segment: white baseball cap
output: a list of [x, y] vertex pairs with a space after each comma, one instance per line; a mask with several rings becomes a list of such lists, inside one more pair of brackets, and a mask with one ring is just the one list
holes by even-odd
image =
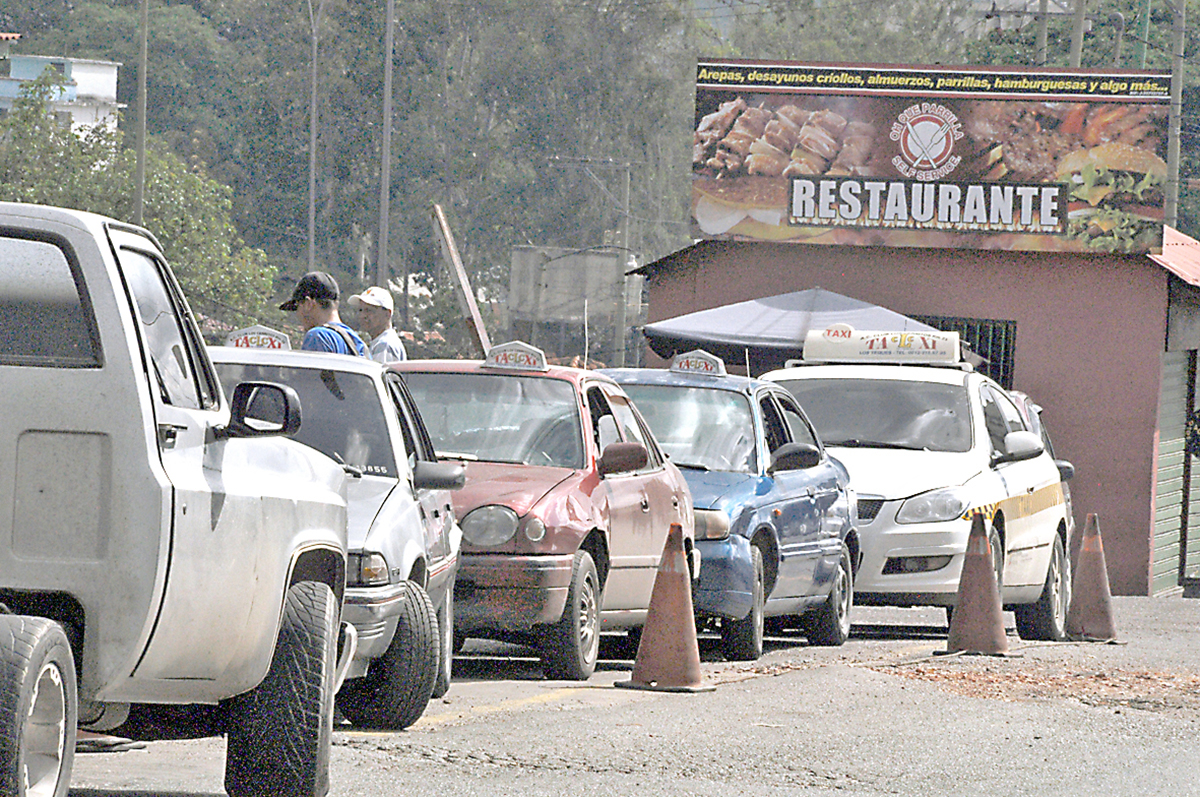
[[358, 308], [365, 305], [383, 308], [389, 311], [394, 311], [394, 301], [390, 291], [378, 286], [371, 286], [360, 294], [350, 296], [347, 301], [348, 305], [354, 308]]

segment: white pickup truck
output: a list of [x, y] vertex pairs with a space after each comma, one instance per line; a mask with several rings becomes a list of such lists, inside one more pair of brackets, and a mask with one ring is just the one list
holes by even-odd
[[[0, 203], [0, 795], [67, 795], [77, 728], [143, 740], [223, 735], [227, 736], [226, 788], [230, 795], [326, 795], [334, 693], [356, 647], [353, 630], [339, 618], [346, 579], [346, 475], [336, 462], [287, 437], [300, 423], [300, 403], [292, 389], [269, 383], [239, 383], [226, 398], [204, 348], [199, 329], [155, 239], [144, 230], [97, 215], [41, 206]], [[274, 407], [274, 413], [250, 412], [251, 405]]]

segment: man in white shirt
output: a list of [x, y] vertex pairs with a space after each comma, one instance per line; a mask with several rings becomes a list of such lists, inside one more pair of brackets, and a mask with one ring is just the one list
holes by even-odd
[[387, 289], [373, 285], [361, 293], [350, 297], [347, 301], [349, 306], [357, 309], [360, 329], [370, 336], [368, 345], [370, 359], [386, 364], [406, 360], [407, 356], [403, 343], [391, 323], [394, 309], [393, 297]]

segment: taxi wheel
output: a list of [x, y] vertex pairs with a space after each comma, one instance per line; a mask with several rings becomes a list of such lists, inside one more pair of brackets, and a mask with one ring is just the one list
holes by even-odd
[[805, 629], [809, 643], [822, 646], [840, 646], [846, 642], [851, 632], [851, 612], [853, 605], [853, 568], [850, 551], [847, 546], [843, 543], [836, 574], [827, 601], [811, 616], [806, 618]]
[[1036, 603], [1014, 607], [1016, 627], [1021, 640], [1060, 641], [1066, 637], [1066, 616], [1070, 600], [1071, 573], [1069, 561], [1065, 555], [1061, 538], [1056, 534], [1042, 594]]
[[739, 620], [723, 619], [721, 623], [721, 647], [724, 657], [730, 661], [754, 661], [761, 657], [763, 650], [764, 625], [765, 579], [763, 559], [761, 550], [752, 544], [751, 549], [753, 568], [752, 606], [746, 617]]
[[377, 659], [371, 662], [366, 677], [347, 680], [338, 694], [338, 705], [344, 716], [356, 726], [377, 729], [401, 730], [411, 725], [421, 717], [435, 689], [440, 667], [440, 640], [436, 609], [425, 590], [416, 582], [408, 581], [394, 635], [386, 651]]
[[598, 657], [600, 630], [599, 618], [601, 598], [601, 589], [598, 575], [593, 559], [587, 551], [581, 550], [576, 552], [573, 563], [572, 577], [562, 618], [543, 632], [540, 641], [540, 655], [544, 676], [549, 679], [568, 680], [587, 680], [594, 671]]

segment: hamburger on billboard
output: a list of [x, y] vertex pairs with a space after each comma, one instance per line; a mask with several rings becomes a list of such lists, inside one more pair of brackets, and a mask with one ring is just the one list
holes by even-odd
[[697, 237], [832, 244], [1138, 253], [1161, 249], [1170, 73], [1155, 72], [1007, 69], [1003, 68], [839, 65], [723, 60], [698, 63], [693, 157], [692, 228]]

